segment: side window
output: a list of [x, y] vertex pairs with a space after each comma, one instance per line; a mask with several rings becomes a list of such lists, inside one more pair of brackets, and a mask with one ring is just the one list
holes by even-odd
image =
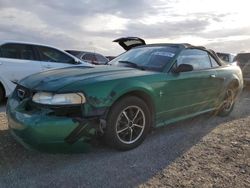
[[6, 44], [2, 45], [0, 49], [0, 53], [1, 57], [6, 58], [16, 59], [31, 60], [36, 60], [33, 49], [32, 48], [30, 45], [22, 44], [16, 44], [12, 43], [10, 44]]
[[220, 66], [216, 60], [211, 56], [209, 55], [211, 61], [212, 67], [219, 67]]
[[20, 59], [20, 49], [18, 45], [12, 44], [5, 44], [1, 46], [1, 57], [6, 58], [16, 59]]
[[83, 60], [90, 61], [96, 61], [94, 54], [86, 53], [88, 54], [83, 55], [82, 58]]
[[98, 62], [100, 62], [102, 64], [106, 64], [108, 61], [106, 58], [101, 55], [97, 54], [95, 54], [95, 56]]
[[30, 45], [20, 45], [21, 49], [20, 47], [20, 53], [21, 59], [26, 60], [36, 60], [33, 49]]
[[10, 43], [8, 44], [3, 44], [5, 45], [1, 46], [0, 53], [1, 57], [6, 58], [16, 59], [31, 60], [36, 60], [34, 53], [34, 52], [31, 46], [27, 44], [20, 44]]
[[41, 62], [42, 61], [50, 62], [61, 63], [68, 63], [72, 64], [74, 61], [72, 57], [68, 56], [65, 54], [55, 49], [47, 47], [39, 46], [38, 49], [40, 53]]
[[184, 64], [188, 64], [193, 66], [194, 70], [199, 70], [211, 68], [211, 63], [209, 58], [208, 53], [202, 50], [196, 49], [187, 49], [183, 51], [182, 51], [178, 58], [177, 59], [177, 65]]

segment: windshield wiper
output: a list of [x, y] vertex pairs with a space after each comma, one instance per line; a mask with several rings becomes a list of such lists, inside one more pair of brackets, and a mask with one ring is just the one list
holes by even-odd
[[119, 61], [119, 63], [122, 63], [127, 64], [132, 67], [135, 68], [137, 68], [141, 70], [145, 70], [145, 68], [141, 66], [140, 66], [137, 64], [133, 62], [129, 61], [121, 61], [123, 60]]

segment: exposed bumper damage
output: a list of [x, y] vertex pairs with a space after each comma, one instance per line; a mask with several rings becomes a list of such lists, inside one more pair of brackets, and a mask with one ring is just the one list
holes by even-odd
[[54, 109], [43, 107], [39, 108], [30, 104], [30, 99], [28, 98], [21, 101], [14, 94], [9, 98], [6, 111], [8, 118], [9, 129], [16, 139], [27, 148], [43, 151], [52, 152], [84, 152], [89, 150], [91, 145], [99, 133], [103, 133], [103, 129], [105, 125], [105, 121], [102, 115], [105, 111], [105, 109], [101, 110], [94, 116], [84, 117], [83, 115], [82, 108], [77, 109], [67, 109], [67, 114], [63, 108], [58, 108]]

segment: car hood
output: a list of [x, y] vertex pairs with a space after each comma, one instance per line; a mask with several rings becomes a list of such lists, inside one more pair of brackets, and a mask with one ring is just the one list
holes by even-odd
[[43, 72], [29, 76], [21, 80], [19, 84], [25, 87], [33, 90], [46, 91], [55, 92], [68, 85], [73, 84], [80, 81], [83, 85], [93, 83], [110, 80], [114, 80], [116, 79], [132, 77], [156, 74], [155, 72], [139, 70], [137, 69], [125, 67], [109, 66], [99, 66], [95, 68], [77, 67], [69, 67], [60, 69], [56, 69]]

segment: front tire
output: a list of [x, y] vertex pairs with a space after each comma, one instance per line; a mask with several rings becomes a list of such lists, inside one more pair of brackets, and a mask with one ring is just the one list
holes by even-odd
[[139, 98], [134, 96], [128, 96], [118, 101], [112, 106], [107, 119], [107, 127], [105, 131], [104, 137], [108, 145], [117, 149], [122, 150], [129, 150], [134, 148], [141, 144], [145, 138], [150, 128], [151, 118], [150, 110], [145, 102]]

